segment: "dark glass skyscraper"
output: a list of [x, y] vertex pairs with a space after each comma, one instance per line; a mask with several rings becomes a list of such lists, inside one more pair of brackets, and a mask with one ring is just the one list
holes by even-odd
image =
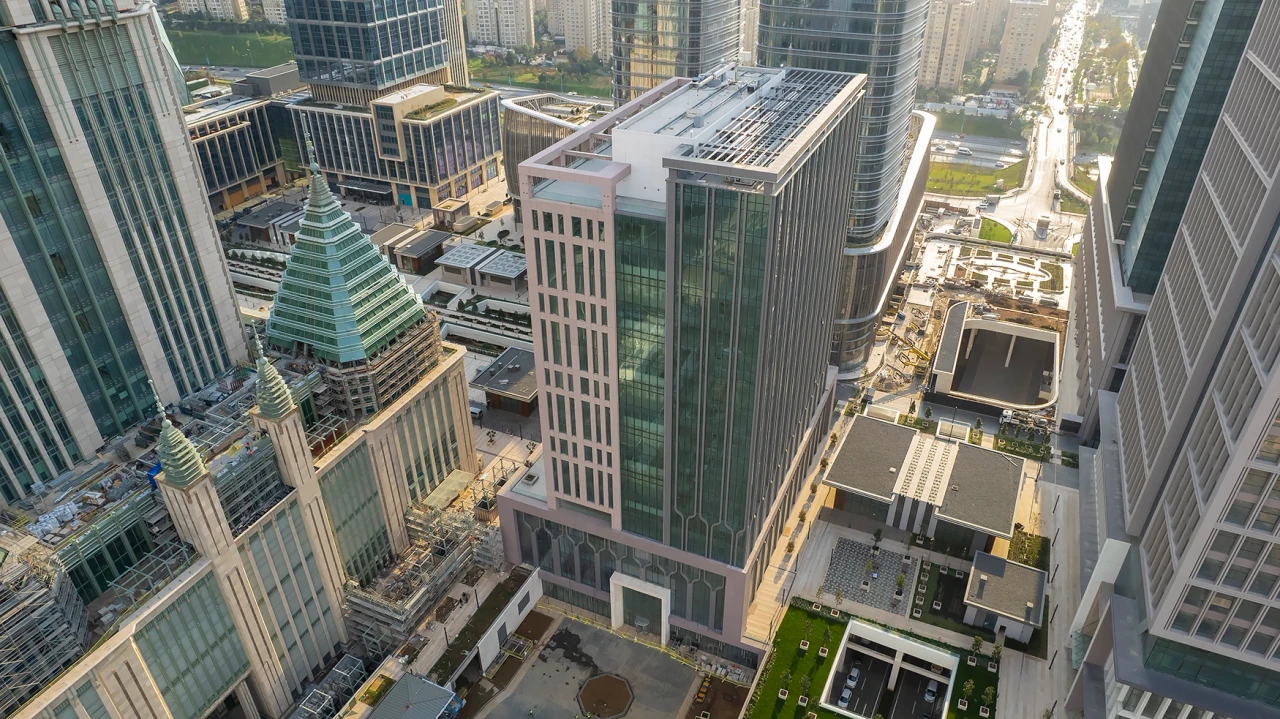
[[[311, 84], [313, 97], [318, 100], [353, 105], [362, 105], [384, 93], [419, 82], [442, 84], [449, 78], [451, 23], [459, 22], [457, 11], [451, 13], [446, 5], [457, 0], [367, 0], [348, 2], [341, 0], [286, 0], [286, 12], [300, 77]], [[465, 84], [465, 77], [452, 80]], [[461, 42], [460, 28], [455, 41]]]
[[641, 95], [671, 77], [696, 77], [734, 59], [739, 48], [741, 28], [738, 0], [613, 0], [611, 18], [613, 33], [613, 97], [619, 105]]
[[928, 0], [760, 0], [757, 56], [760, 66], [810, 68], [867, 74], [868, 82], [862, 112], [853, 191], [850, 201], [848, 243], [831, 360], [844, 372], [864, 365], [874, 340], [874, 327], [882, 307], [882, 285], [894, 276], [904, 242], [885, 234], [899, 204], [919, 62], [929, 5]]

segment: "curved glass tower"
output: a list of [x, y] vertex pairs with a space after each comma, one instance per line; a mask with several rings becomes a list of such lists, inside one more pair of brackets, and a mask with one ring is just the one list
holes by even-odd
[[612, 30], [613, 98], [619, 105], [639, 96], [671, 77], [695, 77], [736, 59], [740, 40], [740, 12], [737, 0], [613, 0], [611, 16]]
[[757, 54], [759, 65], [798, 67], [867, 74], [868, 80], [863, 106], [854, 185], [850, 203], [848, 243], [832, 359], [842, 372], [854, 371], [864, 365], [874, 342], [874, 325], [883, 306], [885, 283], [893, 278], [903, 244], [903, 233], [886, 233], [898, 205], [911, 126], [911, 115], [929, 0], [760, 0]]

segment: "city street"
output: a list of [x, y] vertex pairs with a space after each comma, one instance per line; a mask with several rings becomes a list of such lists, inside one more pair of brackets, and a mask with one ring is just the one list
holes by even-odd
[[[1069, 114], [1073, 77], [1078, 60], [1088, 0], [1078, 0], [1064, 15], [1055, 45], [1051, 51], [1043, 89], [1043, 101], [1047, 110], [1037, 119], [1030, 153], [1029, 181], [1027, 187], [1000, 201], [991, 214], [1017, 228], [1019, 244], [1046, 249], [1068, 250], [1071, 238], [1081, 231], [1082, 221], [1079, 216], [1059, 214], [1053, 197], [1056, 175], [1059, 184], [1066, 184], [1071, 154], [1071, 118]], [[1044, 240], [1036, 238], [1033, 231], [1037, 220], [1042, 214], [1051, 216], [1050, 232]], [[984, 141], [966, 138], [963, 142], [978, 154], [978, 149], [968, 143]], [[939, 195], [938, 198], [957, 204], [957, 199]], [[971, 202], [975, 208], [980, 198], [960, 202]], [[983, 159], [990, 157], [984, 151]]]

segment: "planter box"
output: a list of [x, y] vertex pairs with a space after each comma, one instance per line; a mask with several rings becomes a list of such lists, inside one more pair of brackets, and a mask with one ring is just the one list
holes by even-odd
[[880, 548], [877, 546], [873, 546], [872, 551], [872, 556], [877, 556], [880, 552]]
[[785, 701], [789, 695], [788, 690], [784, 689], [780, 689], [778, 693], [778, 699]]
[[986, 706], [981, 706], [979, 709], [980, 716], [985, 718], [990, 716], [990, 709]]
[[921, 582], [918, 586], [918, 590], [921, 594], [927, 592], [927, 583]]
[[832, 617], [839, 618], [840, 616], [840, 611], [837, 609], [831, 609], [830, 613]]
[[932, 568], [933, 565], [932, 565], [931, 561], [925, 560], [923, 563], [923, 568], [927, 570]]
[[933, 601], [931, 606], [934, 611], [939, 611], [942, 607], [941, 602], [937, 601]]
[[956, 570], [955, 575], [957, 578], [962, 579], [965, 577], [965, 572], [960, 570]]
[[921, 595], [917, 595], [915, 598], [915, 604], [923, 606], [924, 602], [924, 597]]
[[963, 699], [958, 699], [957, 707], [961, 710], [967, 710], [968, 704], [967, 700]]
[[820, 657], [824, 658], [828, 656], [829, 650], [826, 646], [819, 648], [818, 653]]
[[946, 566], [942, 566], [941, 568], [940, 566], [939, 573], [942, 575], [947, 575], [948, 573], [948, 569]]
[[916, 608], [912, 610], [912, 614], [913, 618], [919, 618], [922, 616], [922, 612], [920, 609]]
[[817, 611], [821, 611], [822, 607], [821, 603], [815, 602], [812, 605], [812, 609], [816, 610]]
[[809, 640], [800, 640], [799, 647], [801, 651], [807, 651], [810, 645]]
[[808, 696], [800, 696], [797, 702], [799, 706], [803, 707], [807, 706], [808, 700]]
[[968, 666], [976, 666], [977, 662], [977, 658], [973, 655], [969, 655], [966, 659]]
[[990, 672], [994, 673], [998, 671], [998, 664], [992, 660], [987, 663], [987, 667]]
[[861, 587], [862, 591], [869, 591], [870, 586], [870, 582], [866, 580], [865, 580], [861, 583]]
[[810, 712], [806, 714], [806, 719], [817, 719], [817, 714], [813, 712]]

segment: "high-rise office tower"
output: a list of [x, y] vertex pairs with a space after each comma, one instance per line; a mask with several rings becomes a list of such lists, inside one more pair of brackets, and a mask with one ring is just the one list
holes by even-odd
[[466, 0], [466, 23], [468, 40], [473, 44], [508, 47], [533, 46], [534, 38], [533, 0]]
[[[672, 77], [696, 77], [737, 59], [741, 36], [740, 9], [737, 0], [660, 0], [653, 2], [638, 0], [614, 0], [610, 14], [612, 34], [613, 97], [618, 106], [636, 98]], [[571, 21], [567, 14], [571, 5], [562, 6], [562, 22], [567, 26]]]
[[1099, 184], [1075, 264], [1084, 281], [1076, 283], [1078, 406], [1076, 412], [1082, 436], [1093, 438], [1098, 430], [1097, 392], [1120, 390], [1135, 343], [1176, 235], [1205, 153], [1261, 5], [1260, 0], [1218, 0], [1205, 4], [1188, 0], [1170, 0], [1162, 4], [1109, 173]]
[[1049, 0], [1010, 0], [1007, 4], [1007, 15], [999, 47], [999, 56], [994, 74], [998, 82], [1016, 81], [1024, 73], [1028, 81], [1038, 65], [1041, 50], [1045, 45], [1053, 22], [1054, 4]]
[[47, 483], [147, 417], [152, 403], [148, 381], [154, 382], [162, 397], [174, 400], [198, 390], [245, 355], [237, 309], [181, 111], [180, 84], [151, 3], [121, 2], [112, 7], [5, 1], [7, 28], [0, 28], [0, 69], [6, 90], [0, 94], [0, 215], [4, 272], [0, 274], [0, 356], [8, 370], [0, 391], [5, 418], [0, 424], [0, 504], [13, 502], [30, 493], [34, 482]]
[[758, 61], [760, 65], [810, 68], [867, 74], [868, 78], [849, 214], [848, 242], [840, 281], [832, 360], [843, 372], [863, 368], [874, 344], [874, 333], [903, 260], [924, 188], [914, 186], [925, 177], [904, 177], [912, 126], [911, 117], [923, 38], [929, 6], [928, 0], [897, 0], [845, 1], [819, 7], [765, 0], [759, 4]]
[[432, 3], [427, 0], [412, 0], [402, 3], [351, 4], [332, 0], [286, 0], [285, 7], [300, 77], [311, 84], [312, 97], [318, 101], [363, 107], [379, 96], [420, 83], [466, 85], [465, 69], [459, 78], [452, 53], [465, 52], [462, 34], [460, 0]]
[[[1067, 709], [1083, 710], [1085, 717], [1280, 717], [1280, 485], [1276, 485], [1280, 466], [1280, 322], [1280, 190], [1273, 181], [1280, 167], [1274, 108], [1280, 107], [1280, 43], [1280, 3], [1264, 2], [1254, 18], [1236, 16], [1229, 24], [1253, 26], [1196, 172], [1184, 180], [1191, 187], [1141, 330], [1133, 332], [1125, 380], [1118, 393], [1099, 390], [1099, 448], [1082, 453], [1084, 598], [1072, 624], [1072, 665], [1081, 667]], [[1090, 217], [1093, 233], [1112, 238], [1112, 214], [1096, 196]], [[1223, 8], [1194, 7], [1205, 18]]]
[[982, 0], [932, 0], [923, 43], [918, 79], [919, 86], [946, 89], [958, 89], [963, 75], [964, 66], [979, 30], [979, 9]]
[[695, 82], [675, 77], [522, 163], [520, 172], [544, 447], [532, 480], [513, 483], [498, 496], [507, 558], [547, 567], [546, 593], [621, 623], [646, 625], [665, 641], [673, 635], [754, 666], [759, 648], [742, 639], [745, 616], [790, 509], [829, 427], [835, 375], [827, 363], [838, 261], [843, 246], [863, 76], [819, 71], [723, 68]]

